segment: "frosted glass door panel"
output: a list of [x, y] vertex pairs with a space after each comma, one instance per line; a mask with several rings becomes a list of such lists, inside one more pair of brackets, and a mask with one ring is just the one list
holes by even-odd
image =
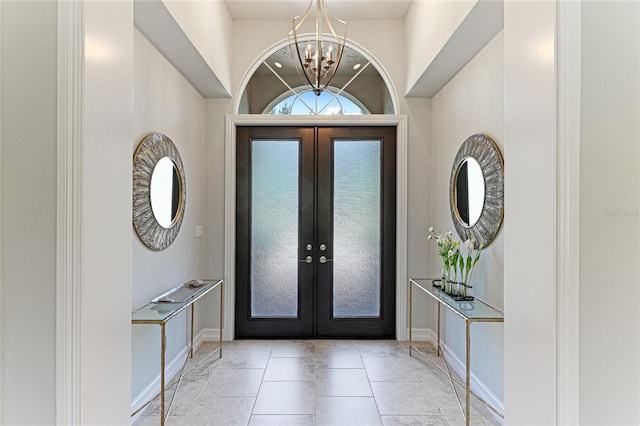
[[343, 141], [335, 140], [333, 144], [333, 250], [334, 260], [333, 291], [333, 317], [339, 318], [380, 317], [381, 217], [381, 142], [377, 140]]
[[298, 239], [299, 209], [299, 141], [267, 140], [253, 140], [251, 154], [252, 169], [251, 184], [251, 249], [250, 253], [251, 283], [251, 317], [272, 318], [294, 318], [298, 316]]

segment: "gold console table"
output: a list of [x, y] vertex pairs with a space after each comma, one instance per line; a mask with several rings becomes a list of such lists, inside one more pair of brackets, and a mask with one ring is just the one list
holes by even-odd
[[[433, 279], [409, 279], [409, 352], [411, 357], [414, 350], [430, 361], [448, 376], [452, 388], [465, 418], [466, 425], [470, 425], [470, 395], [472, 394], [480, 401], [499, 416], [504, 418], [501, 413], [470, 389], [471, 338], [470, 333], [470, 325], [474, 322], [491, 322], [500, 323], [504, 322], [504, 316], [502, 312], [477, 299], [470, 301], [457, 301], [438, 287], [432, 285]], [[441, 357], [440, 338], [440, 316], [441, 304], [464, 320], [466, 327], [466, 376], [463, 384], [451, 373], [448, 363], [443, 357], [446, 371], [429, 356], [413, 345], [412, 334], [413, 302], [413, 291], [414, 287], [430, 296], [437, 301], [437, 310], [438, 314], [437, 325], [437, 344], [436, 355]], [[464, 408], [454, 384], [454, 381], [466, 390], [466, 399]]]
[[[202, 280], [201, 286], [192, 289], [187, 296], [175, 302], [169, 298], [173, 292], [165, 293], [165, 301], [152, 302], [132, 312], [132, 324], [155, 324], [161, 327], [161, 346], [160, 361], [161, 391], [131, 414], [132, 417], [150, 404], [156, 398], [160, 396], [161, 425], [163, 426], [180, 384], [182, 378], [188, 374], [217, 352], [222, 358], [222, 338], [223, 298], [224, 285], [222, 280]], [[194, 322], [194, 303], [216, 288], [220, 288], [220, 323], [219, 346], [184, 373], [187, 359], [177, 378], [170, 384], [166, 386], [165, 377], [166, 349], [166, 324], [190, 306], [190, 319], [191, 323], [190, 332], [189, 358], [193, 358]], [[165, 390], [176, 384], [176, 388], [165, 414]], [[179, 291], [184, 294], [185, 288]], [[178, 294], [175, 288], [173, 294]], [[156, 299], [163, 300], [162, 296]]]

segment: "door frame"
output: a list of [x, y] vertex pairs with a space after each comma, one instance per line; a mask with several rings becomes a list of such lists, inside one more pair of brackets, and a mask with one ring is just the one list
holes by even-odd
[[407, 193], [408, 171], [408, 132], [406, 115], [390, 115], [334, 116], [296, 116], [244, 115], [226, 114], [225, 131], [225, 209], [224, 276], [225, 288], [223, 313], [223, 340], [230, 341], [235, 338], [235, 262], [236, 238], [235, 234], [236, 224], [236, 126], [325, 126], [330, 127], [351, 126], [389, 126], [397, 128], [396, 141], [396, 340], [406, 340], [407, 332], [407, 227], [408, 204]]

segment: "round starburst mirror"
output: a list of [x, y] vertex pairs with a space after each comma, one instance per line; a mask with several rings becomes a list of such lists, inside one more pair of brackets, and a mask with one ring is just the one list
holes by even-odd
[[454, 160], [450, 180], [450, 206], [451, 214], [455, 228], [462, 241], [473, 238], [478, 246], [487, 247], [495, 238], [498, 233], [502, 223], [504, 214], [504, 163], [499, 147], [491, 138], [482, 134], [475, 134], [466, 139], [461, 146]]
[[164, 250], [174, 241], [178, 234], [183, 220], [186, 202], [186, 186], [184, 168], [179, 152], [175, 145], [165, 134], [153, 133], [144, 138], [138, 146], [135, 152], [133, 162], [133, 224], [137, 234], [142, 242], [150, 249], [156, 251]]

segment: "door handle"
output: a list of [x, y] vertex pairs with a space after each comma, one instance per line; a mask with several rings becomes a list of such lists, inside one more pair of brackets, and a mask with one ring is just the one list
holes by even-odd
[[312, 256], [308, 256], [304, 259], [298, 261], [301, 262], [303, 262], [309, 264], [311, 264], [313, 261]]
[[333, 259], [328, 259], [324, 256], [321, 256], [319, 259], [319, 260], [321, 264], [325, 264], [327, 262], [333, 261]]

